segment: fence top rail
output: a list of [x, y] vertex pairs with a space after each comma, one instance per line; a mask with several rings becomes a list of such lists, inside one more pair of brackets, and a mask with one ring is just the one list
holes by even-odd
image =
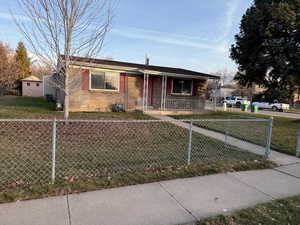
[[149, 123], [170, 122], [178, 121], [183, 122], [265, 122], [270, 120], [268, 119], [259, 118], [255, 119], [182, 119], [178, 120], [174, 119], [168, 120], [96, 120], [80, 119], [82, 120], [76, 119], [71, 119], [67, 120], [63, 119], [0, 119], [0, 122], [54, 122], [52, 121], [60, 122], [64, 122], [75, 123], [79, 122], [86, 123]]

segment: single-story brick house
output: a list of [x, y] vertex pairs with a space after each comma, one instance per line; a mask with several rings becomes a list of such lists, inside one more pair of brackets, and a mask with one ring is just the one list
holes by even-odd
[[110, 111], [113, 107], [117, 105], [127, 111], [141, 110], [146, 111], [200, 111], [204, 109], [205, 100], [207, 92], [207, 79], [219, 79], [218, 76], [183, 69], [132, 63], [109, 60], [85, 58], [81, 57], [71, 57], [71, 61], [70, 68], [78, 72], [74, 73], [77, 78], [76, 85], [70, 88], [70, 111]]

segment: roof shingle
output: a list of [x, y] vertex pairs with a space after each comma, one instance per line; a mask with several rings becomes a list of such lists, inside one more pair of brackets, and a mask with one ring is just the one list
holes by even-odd
[[[97, 64], [115, 66], [125, 67], [136, 68], [143, 70], [151, 70], [161, 72], [172, 73], [176, 74], [189, 75], [205, 77], [213, 79], [218, 79], [221, 77], [213, 75], [185, 69], [169, 67], [166, 67], [158, 66], [141, 64], [125, 62], [110, 60], [101, 59], [89, 58], [75, 56], [71, 56], [71, 61], [76, 62], [92, 63]], [[61, 57], [64, 58], [64, 56]]]

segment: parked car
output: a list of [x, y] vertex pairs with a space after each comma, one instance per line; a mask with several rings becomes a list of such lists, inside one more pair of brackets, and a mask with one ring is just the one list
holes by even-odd
[[253, 102], [252, 105], [257, 105], [259, 109], [270, 109], [274, 111], [280, 111], [289, 110], [289, 104], [279, 103], [276, 99], [273, 103], [263, 102]]
[[250, 105], [250, 101], [247, 100], [241, 97], [226, 97], [223, 102], [223, 103], [225, 102], [228, 106], [232, 106], [241, 107], [241, 105], [246, 104]]

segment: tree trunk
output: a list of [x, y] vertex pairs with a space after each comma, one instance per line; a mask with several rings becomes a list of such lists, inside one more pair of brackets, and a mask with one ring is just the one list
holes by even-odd
[[64, 105], [64, 119], [67, 120], [68, 120], [69, 116], [69, 95], [67, 94], [65, 94]]
[[292, 108], [294, 105], [294, 98], [295, 90], [290, 90], [289, 95], [289, 104]]
[[69, 64], [70, 63], [66, 62], [65, 75], [65, 85], [64, 92], [65, 90], [64, 105], [64, 119], [67, 120], [69, 119], [69, 96], [70, 98], [69, 93]]

